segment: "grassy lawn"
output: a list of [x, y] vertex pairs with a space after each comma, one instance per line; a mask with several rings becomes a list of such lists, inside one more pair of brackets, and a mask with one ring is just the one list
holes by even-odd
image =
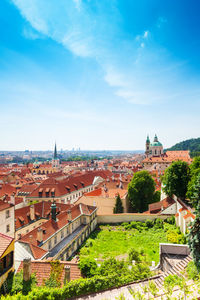
[[104, 259], [112, 257], [119, 259], [126, 258], [130, 249], [133, 248], [136, 250], [143, 250], [146, 256], [146, 260], [150, 263], [152, 261], [159, 262], [159, 243], [164, 243], [168, 242], [167, 238], [167, 234], [165, 229], [169, 230], [174, 229], [174, 225], [165, 224], [163, 229], [158, 229], [152, 228], [145, 230], [140, 231], [136, 229], [125, 230], [123, 226], [109, 226], [101, 225], [96, 231], [91, 234], [89, 238], [84, 244], [80, 251], [80, 256], [88, 256], [99, 259]]

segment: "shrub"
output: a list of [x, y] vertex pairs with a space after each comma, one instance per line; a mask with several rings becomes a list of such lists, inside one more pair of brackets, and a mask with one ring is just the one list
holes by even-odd
[[180, 234], [178, 230], [168, 230], [167, 233], [167, 238], [170, 243], [181, 244], [185, 244], [186, 242], [185, 236], [180, 232]]
[[132, 262], [134, 259], [136, 262], [140, 262], [141, 261], [140, 257], [140, 253], [133, 248], [131, 248], [128, 254], [129, 262]]
[[195, 280], [199, 279], [199, 269], [198, 271], [197, 267], [193, 261], [190, 261], [188, 264], [186, 269], [188, 276], [189, 279]]
[[81, 258], [79, 263], [79, 267], [83, 276], [88, 277], [90, 277], [94, 275], [96, 271], [97, 267], [97, 263], [96, 262], [93, 258], [89, 257], [87, 258]]
[[65, 300], [70, 298], [88, 294], [101, 291], [106, 290], [110, 288], [116, 287], [133, 282], [133, 281], [138, 279], [138, 274], [143, 277], [141, 279], [147, 278], [150, 274], [149, 268], [142, 264], [138, 264], [138, 266], [134, 266], [134, 273], [123, 276], [110, 275], [108, 276], [95, 276], [91, 278], [84, 279], [82, 278], [77, 280], [71, 281], [62, 288], [51, 288], [43, 287], [35, 288], [26, 296], [19, 294], [12, 296], [8, 295], [7, 297], [3, 297], [2, 300], [44, 300], [48, 299], [61, 300]]
[[164, 221], [167, 223], [173, 225], [175, 225], [175, 217], [173, 216], [169, 217]]
[[147, 220], [146, 219], [145, 224], [148, 228], [152, 228], [154, 225], [154, 224], [153, 220]]
[[7, 281], [8, 290], [11, 295], [21, 292], [25, 295], [26, 295], [35, 287], [36, 287], [37, 282], [35, 274], [31, 274], [31, 278], [29, 281], [25, 282], [23, 280], [23, 271], [21, 270], [20, 272], [15, 275], [13, 274], [15, 273], [10, 272], [8, 276]]
[[157, 229], [163, 229], [164, 228], [163, 221], [162, 219], [158, 218], [156, 219], [154, 225], [155, 223], [154, 228]]
[[126, 273], [128, 272], [127, 264], [123, 261], [116, 260], [115, 258], [110, 258], [106, 260], [101, 264], [100, 268], [97, 269], [97, 273], [96, 274], [104, 276], [112, 275], [116, 274], [116, 276], [121, 276]]

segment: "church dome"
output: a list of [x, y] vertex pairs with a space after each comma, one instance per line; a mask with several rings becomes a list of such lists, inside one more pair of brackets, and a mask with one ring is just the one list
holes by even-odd
[[151, 143], [151, 145], [149, 146], [154, 147], [158, 146], [162, 147], [162, 144], [158, 141]]
[[153, 147], [158, 147], [156, 146], [162, 147], [162, 145], [158, 140], [158, 138], [156, 134], [155, 135], [154, 140], [151, 144], [150, 146]]

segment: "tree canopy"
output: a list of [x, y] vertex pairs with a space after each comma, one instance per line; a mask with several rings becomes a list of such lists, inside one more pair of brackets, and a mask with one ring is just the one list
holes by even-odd
[[192, 198], [193, 206], [195, 207], [195, 211], [196, 217], [189, 229], [188, 240], [188, 244], [190, 248], [193, 259], [198, 269], [200, 269], [200, 174], [199, 174], [196, 179], [196, 181], [194, 187], [194, 193]]
[[178, 198], [185, 199], [186, 196], [188, 183], [190, 179], [190, 171], [189, 167], [187, 163], [183, 161], [174, 161], [165, 171], [165, 173], [163, 179], [164, 188], [163, 189], [167, 195], [171, 197], [175, 194]]
[[135, 173], [131, 181], [128, 186], [128, 197], [132, 208], [134, 212], [143, 212], [147, 210], [148, 210], [148, 205], [153, 202], [155, 201], [154, 195], [155, 193], [155, 182], [151, 175], [150, 175], [148, 171], [140, 171], [136, 173]]
[[124, 209], [122, 203], [122, 201], [119, 195], [119, 193], [116, 198], [116, 201], [115, 206], [113, 210], [114, 215], [115, 214], [119, 213], [123, 213]]
[[200, 173], [200, 157], [195, 157], [191, 165], [190, 166], [190, 170], [191, 178], [188, 184], [187, 198], [188, 197], [192, 202], [192, 200], [194, 196], [194, 188], [197, 177]]
[[192, 157], [200, 155], [200, 138], [195, 138], [197, 139], [192, 138], [194, 139], [189, 139], [176, 144], [167, 150], [174, 151], [185, 150], [189, 150]]

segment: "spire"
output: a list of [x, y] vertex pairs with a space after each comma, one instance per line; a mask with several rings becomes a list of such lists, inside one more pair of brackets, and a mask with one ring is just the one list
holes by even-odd
[[54, 160], [58, 159], [57, 158], [57, 149], [56, 144], [55, 142], [54, 155]]
[[158, 139], [156, 134], [155, 133], [154, 142], [158, 142]]
[[149, 135], [147, 135], [146, 143], [150, 143]]

